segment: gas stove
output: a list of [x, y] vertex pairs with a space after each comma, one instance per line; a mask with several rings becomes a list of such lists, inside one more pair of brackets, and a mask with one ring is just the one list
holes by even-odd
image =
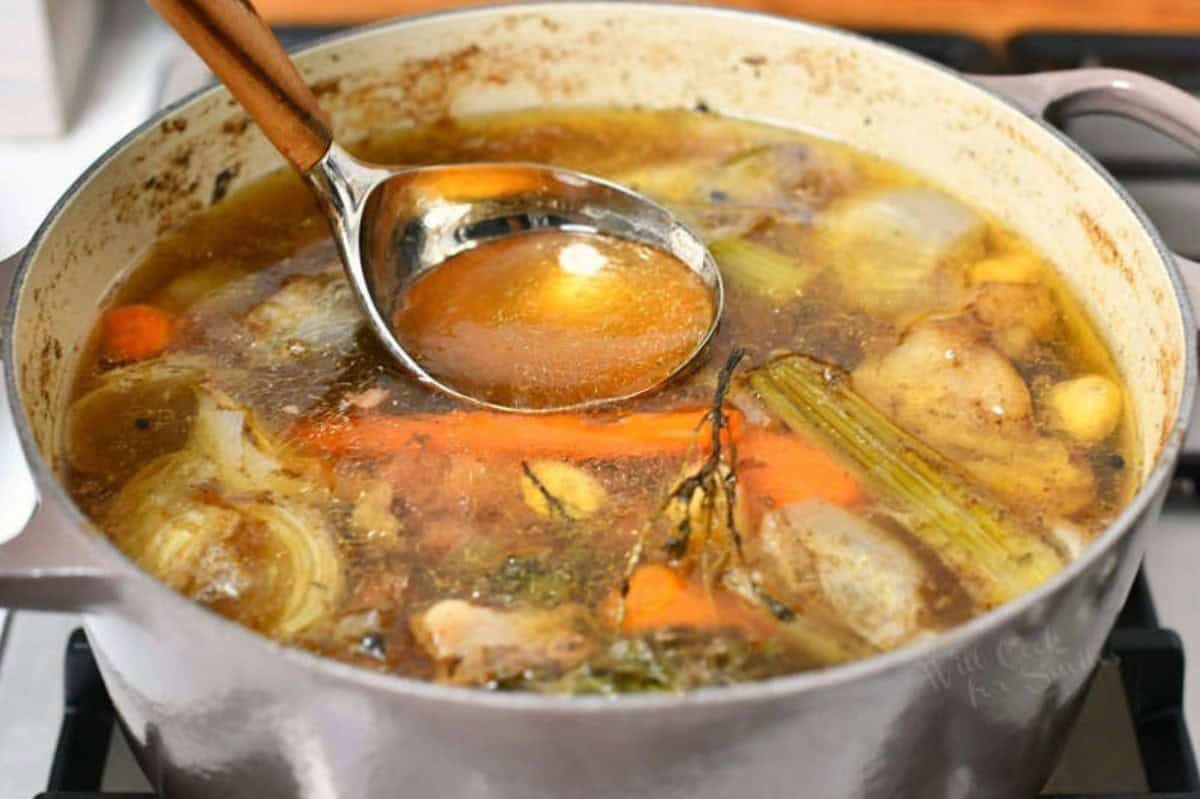
[[[1200, 780], [1186, 718], [1200, 725], [1200, 701], [1185, 698], [1185, 647], [1200, 648], [1200, 597], [1194, 596], [1191, 564], [1200, 562], [1200, 438], [1199, 424], [1189, 440], [1158, 534], [1128, 601], [1112, 632], [1086, 698], [1043, 796], [1101, 799], [1167, 797], [1200, 799]], [[0, 759], [0, 795], [52, 799], [153, 799], [151, 788], [132, 757], [84, 636], [74, 617], [15, 614], [6, 618], [0, 609]], [[1034, 32], [1015, 37], [1000, 54], [971, 37], [891, 31], [867, 33], [965, 72], [1019, 72], [1100, 64], [1141, 70], [1200, 93], [1200, 38]], [[1066, 129], [1103, 163], [1147, 211], [1171, 248], [1200, 261], [1200, 163], [1191, 152], [1135, 123], [1109, 118], [1089, 118], [1069, 121]], [[201, 63], [127, 4], [119, 12], [126, 24], [138, 14], [132, 40], [111, 29], [102, 47], [128, 46], [149, 66], [122, 74], [141, 76], [136, 90], [145, 100], [144, 115], [212, 80]], [[279, 31], [286, 44], [296, 47], [334, 30], [311, 28]], [[55, 698], [54, 677], [63, 668], [62, 700]], [[1180, 629], [1182, 637], [1159, 623], [1156, 601], [1166, 621]]]

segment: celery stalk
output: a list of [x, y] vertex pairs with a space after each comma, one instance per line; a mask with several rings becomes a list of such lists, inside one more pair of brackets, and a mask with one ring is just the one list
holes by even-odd
[[723, 276], [735, 286], [776, 301], [785, 301], [798, 296], [819, 271], [819, 267], [801, 261], [767, 246], [739, 237], [733, 237], [714, 241], [709, 244], [709, 250], [721, 267]]
[[1061, 568], [1063, 559], [1036, 533], [961, 476], [949, 461], [903, 430], [852, 390], [848, 373], [802, 356], [787, 356], [755, 371], [749, 378], [750, 385], [770, 410], [792, 429], [819, 438], [843, 455], [851, 466], [908, 518], [910, 530], [962, 579], [966, 589], [983, 607], [993, 607], [1041, 583]]

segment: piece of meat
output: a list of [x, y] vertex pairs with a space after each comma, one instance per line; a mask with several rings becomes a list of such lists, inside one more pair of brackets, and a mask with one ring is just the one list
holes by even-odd
[[504, 681], [531, 672], [558, 674], [581, 662], [593, 652], [593, 646], [582, 630], [583, 611], [576, 606], [563, 606], [550, 610], [523, 610], [501, 611], [456, 599], [448, 599], [439, 602], [412, 620], [411, 629], [419, 642], [436, 664], [437, 677], [440, 681], [466, 685], [482, 685]]
[[970, 309], [976, 319], [987, 328], [996, 347], [1011, 358], [1026, 358], [1039, 341], [1047, 340], [1054, 334], [1057, 324], [1058, 312], [1050, 291], [1042, 285], [1013, 283], [983, 283], [977, 287]]
[[841, 152], [817, 150], [802, 142], [783, 141], [755, 145], [725, 158], [715, 158], [712, 150], [680, 159], [643, 166], [613, 175], [616, 180], [663, 202], [709, 240], [739, 236], [767, 222], [807, 225], [819, 210], [854, 188], [861, 178], [853, 159]]
[[864, 363], [853, 375], [854, 388], [899, 424], [940, 452], [1002, 498], [1056, 516], [1069, 516], [1095, 500], [1095, 479], [1087, 467], [1077, 462], [1066, 444], [1055, 438], [1041, 435], [1035, 425], [1029, 389], [1008, 359], [988, 343], [968, 318], [927, 321], [914, 328], [897, 347], [880, 359]]
[[900, 344], [881, 359], [865, 363], [853, 374], [854, 388], [916, 435], [932, 443], [974, 444], [980, 433], [1011, 435], [1027, 426], [1032, 419], [1032, 401], [1026, 384], [1007, 358], [986, 343], [966, 321], [953, 319], [924, 323], [909, 332]]
[[449, 552], [466, 543], [482, 529], [488, 530], [489, 539], [502, 546], [528, 529], [528, 523], [537, 516], [522, 500], [522, 469], [517, 461], [487, 461], [460, 453], [446, 453], [426, 448], [412, 447], [373, 467], [370, 474], [392, 486], [405, 525], [415, 533], [417, 547], [426, 552]]
[[251, 352], [268, 362], [304, 358], [312, 355], [335, 356], [349, 352], [354, 347], [356, 330], [362, 321], [362, 316], [349, 285], [340, 273], [325, 272], [291, 277], [279, 291], [252, 309], [242, 321], [253, 337]]
[[816, 151], [803, 142], [779, 142], [751, 148], [731, 158], [706, 174], [700, 181], [701, 199], [719, 207], [727, 206], [765, 209], [777, 219], [807, 223], [815, 212], [837, 197], [846, 194], [858, 181], [858, 171], [852, 160], [834, 151]]
[[390, 391], [378, 386], [374, 386], [347, 396], [345, 402], [354, 407], [364, 410], [370, 410], [376, 408], [389, 398]]
[[837, 506], [819, 501], [808, 501], [782, 507], [764, 517], [759, 536], [761, 557], [755, 567], [772, 576], [779, 598], [791, 607], [809, 608], [814, 599], [823, 599], [842, 623], [880, 650], [893, 648], [921, 632], [925, 608], [922, 587], [925, 580], [924, 568], [896, 536]]

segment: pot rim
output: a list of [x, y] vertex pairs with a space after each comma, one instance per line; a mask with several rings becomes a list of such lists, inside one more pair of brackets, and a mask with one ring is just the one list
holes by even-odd
[[[653, 711], [697, 705], [774, 701], [778, 698], [842, 686], [935, 661], [1010, 623], [1066, 587], [1133, 529], [1139, 517], [1150, 511], [1173, 472], [1191, 414], [1197, 379], [1196, 325], [1176, 260], [1146, 215], [1116, 179], [1075, 142], [1039, 116], [1031, 119], [1097, 173], [1127, 206], [1153, 244], [1170, 281], [1183, 326], [1184, 364], [1182, 392], [1174, 418], [1153, 467], [1132, 500], [1082, 554], [1044, 583], [1006, 603], [928, 639], [860, 660], [827, 668], [732, 685], [702, 688], [682, 693], [584, 696], [494, 692], [448, 685], [365, 669], [275, 641], [184, 597], [136, 565], [105, 536], [84, 531], [97, 528], [70, 497], [35, 441], [12, 368], [3, 369], [5, 387], [24, 456], [41, 494], [40, 501], [58, 504], [82, 546], [98, 548], [107, 561], [121, 562], [120, 580], [133, 580], [139, 601], [167, 602], [199, 624], [213, 624], [268, 657], [281, 657], [298, 668], [314, 669], [338, 683], [427, 700], [517, 712], [530, 711], [572, 714], [581, 711]], [[884, 50], [956, 80], [1026, 116], [1018, 104], [1003, 95], [972, 82], [966, 75], [925, 57], [851, 31], [770, 13], [656, 0], [521, 0], [485, 6], [452, 9], [381, 21], [322, 37], [290, 54], [303, 55], [356, 37], [434, 19], [493, 15], [499, 13], [561, 13], [564, 6], [584, 6], [624, 13], [632, 8], [757, 20], [846, 41], [856, 46]], [[226, 89], [219, 84], [194, 91], [159, 110], [104, 151], [72, 182], [45, 217], [20, 258], [0, 331], [0, 364], [14, 364], [13, 326], [26, 279], [40, 248], [63, 209], [117, 155], [147, 131], [175, 113]]]

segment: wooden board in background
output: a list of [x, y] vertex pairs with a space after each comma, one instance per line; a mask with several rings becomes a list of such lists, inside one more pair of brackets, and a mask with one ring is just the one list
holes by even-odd
[[[1015, 33], [1035, 29], [1058, 29], [1109, 32], [1200, 33], [1200, 0], [724, 0], [715, 4], [763, 11], [853, 28], [864, 28], [959, 32], [998, 45]], [[346, 24], [423, 13], [442, 9], [486, 5], [488, 0], [253, 0], [263, 15], [276, 24]]]

